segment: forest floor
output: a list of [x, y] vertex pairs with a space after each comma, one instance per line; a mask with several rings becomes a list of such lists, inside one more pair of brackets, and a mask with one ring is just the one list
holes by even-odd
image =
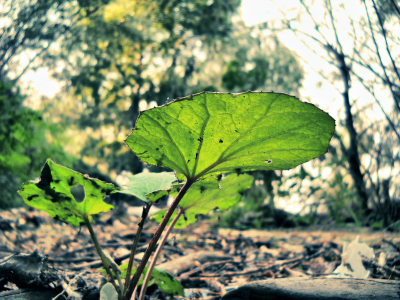
[[[170, 272], [179, 280], [184, 288], [185, 297], [177, 296], [173, 299], [218, 299], [227, 292], [243, 284], [253, 281], [275, 278], [295, 277], [318, 278], [330, 276], [341, 263], [343, 243], [352, 243], [359, 234], [361, 243], [365, 243], [372, 248], [375, 258], [362, 258], [364, 267], [370, 272], [369, 278], [374, 278], [395, 280], [400, 280], [400, 245], [400, 236], [397, 234], [373, 232], [367, 229], [360, 229], [327, 231], [299, 229], [281, 230], [252, 230], [240, 231], [228, 229], [210, 230], [209, 222], [205, 220], [183, 230], [173, 230], [158, 261], [157, 268]], [[31, 212], [23, 208], [0, 212], [0, 271], [6, 257], [22, 253], [31, 254], [37, 250], [48, 257], [47, 264], [59, 272], [73, 291], [79, 291], [99, 286], [102, 275], [96, 270], [102, 267], [86, 227], [76, 228], [54, 220], [46, 213], [35, 210]], [[102, 215], [94, 224], [94, 230], [104, 250], [110, 253], [118, 265], [128, 261], [130, 250], [140, 218], [133, 213], [136, 209], [124, 205], [120, 208]], [[146, 221], [135, 260], [139, 262], [147, 246], [157, 227], [157, 223]], [[7, 276], [0, 272], [0, 292], [21, 288], [21, 284], [16, 285], [5, 279]], [[169, 299], [154, 286], [148, 289], [148, 299]], [[58, 298], [65, 299], [64, 294]], [[63, 288], [68, 289], [64, 282]]]

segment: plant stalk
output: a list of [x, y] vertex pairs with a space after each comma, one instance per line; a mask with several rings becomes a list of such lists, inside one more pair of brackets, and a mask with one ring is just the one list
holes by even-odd
[[124, 289], [123, 293], [128, 289], [131, 277], [131, 275], [134, 259], [135, 254], [144, 225], [146, 219], [148, 215], [150, 209], [153, 203], [152, 202], [148, 202], [145, 207], [143, 207], [142, 215], [141, 217], [141, 221], [139, 222], [137, 231], [133, 244], [129, 260], [128, 266], [126, 271], [126, 275]]
[[83, 218], [87, 227], [88, 227], [93, 243], [94, 241], [95, 247], [96, 249], [104, 267], [107, 273], [110, 277], [111, 282], [118, 294], [119, 299], [123, 298], [122, 297], [120, 288], [117, 287], [112, 273], [110, 269], [110, 264], [104, 255], [101, 248], [96, 235], [95, 234], [93, 228], [87, 215], [83, 215]]
[[178, 220], [182, 213], [182, 209], [179, 209], [177, 214], [168, 227], [164, 234], [156, 251], [153, 259], [150, 264], [146, 275], [143, 283], [139, 298], [139, 300], [145, 300], [145, 296], [147, 288], [147, 286], [150, 280], [151, 275], [156, 264], [156, 262], [167, 240], [170, 233]]
[[148, 261], [150, 256], [155, 248], [160, 237], [175, 209], [187, 191], [195, 181], [192, 179], [188, 179], [180, 191], [165, 215], [157, 230], [149, 244], [149, 245], [130, 283], [128, 288], [124, 294], [123, 300], [129, 300], [135, 288], [146, 265]]

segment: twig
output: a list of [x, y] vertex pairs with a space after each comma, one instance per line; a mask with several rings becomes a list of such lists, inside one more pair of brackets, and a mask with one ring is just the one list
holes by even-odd
[[58, 298], [63, 294], [66, 292], [66, 288], [65, 290], [63, 285], [63, 290], [57, 295], [53, 298], [52, 299], [52, 300], [56, 300]]
[[396, 249], [396, 251], [400, 253], [400, 247], [395, 244], [391, 241], [387, 240], [383, 238], [382, 241], [382, 242], [386, 243], [390, 245]]
[[396, 127], [392, 121], [386, 113], [383, 107], [373, 91], [372, 91], [370, 87], [369, 87], [365, 84], [363, 79], [357, 74], [353, 71], [351, 69], [352, 74], [356, 76], [361, 84], [362, 84], [369, 93], [374, 97], [375, 101], [379, 106], [380, 107], [382, 112], [384, 113], [385, 117], [387, 120], [393, 131], [394, 131], [400, 141], [400, 135], [397, 131]]
[[393, 89], [393, 85], [389, 78], [382, 60], [379, 50], [379, 48], [376, 41], [374, 32], [372, 26], [371, 20], [370, 18], [368, 9], [365, 0], [363, 0], [367, 16], [371, 33], [372, 38], [375, 46], [376, 52], [377, 55], [380, 62], [381, 67], [388, 83], [395, 105], [398, 111], [400, 111], [400, 106], [396, 98], [396, 96]]
[[391, 267], [383, 266], [379, 265], [378, 263], [374, 261], [363, 256], [362, 255], [362, 259], [363, 261], [368, 263], [377, 268], [380, 268], [388, 272], [391, 272], [400, 277], [400, 271], [396, 270], [395, 267], [389, 268]]
[[393, 58], [390, 50], [389, 47], [386, 34], [386, 30], [385, 30], [383, 22], [379, 14], [376, 4], [374, 0], [372, 0], [374, 9], [376, 13], [381, 29], [385, 42], [387, 51], [393, 66], [395, 72], [400, 82], [400, 75], [397, 67]]
[[[304, 2], [303, 0], [300, 0], [300, 2], [306, 10], [307, 13], [312, 20], [315, 26], [315, 30], [321, 35], [324, 40], [325, 40], [326, 44], [330, 44], [329, 43], [327, 39], [321, 32], [319, 29], [320, 26], [319, 25], [314, 18], [308, 7]], [[322, 46], [323, 45], [325, 44], [321, 42]]]
[[[80, 270], [84, 268], [94, 268], [99, 267], [102, 265], [102, 261], [101, 260], [97, 260], [89, 263], [84, 263], [79, 265], [75, 265], [75, 266], [68, 268], [71, 270]], [[117, 257], [113, 260], [117, 263], [119, 263], [124, 260], [130, 257], [130, 254], [126, 254]], [[138, 247], [136, 253], [141, 253], [146, 251], [148, 247], [147, 246]], [[56, 262], [63, 263], [63, 261], [57, 261], [55, 260], [51, 262]], [[165, 249], [168, 249], [168, 247], [165, 247]]]
[[339, 40], [338, 34], [337, 31], [334, 20], [333, 11], [332, 5], [330, 0], [326, 0], [325, 2], [325, 6], [328, 12], [329, 12], [331, 23], [335, 36], [335, 38], [336, 42], [340, 49], [340, 51], [343, 55], [343, 48]]
[[395, 9], [399, 15], [400, 18], [400, 10], [395, 1], [396, 0], [391, 0], [392, 3], [395, 8]]
[[185, 279], [199, 272], [201, 272], [205, 270], [207, 268], [211, 266], [222, 265], [229, 264], [227, 263], [238, 264], [242, 264], [242, 262], [230, 261], [229, 261], [223, 260], [225, 261], [208, 262], [199, 266], [192, 270], [188, 272], [181, 274], [179, 277], [180, 280]]

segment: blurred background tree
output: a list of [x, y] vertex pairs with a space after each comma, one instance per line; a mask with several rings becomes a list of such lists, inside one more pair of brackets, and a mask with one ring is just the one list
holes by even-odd
[[18, 89], [13, 89], [13, 84], [0, 81], [0, 158], [0, 209], [10, 208], [21, 205], [23, 201], [16, 192], [24, 182], [36, 177], [47, 158], [51, 157], [57, 161], [62, 161], [69, 165], [74, 159], [63, 151], [61, 143], [56, 139], [52, 139], [52, 134], [57, 130], [56, 126], [50, 125], [44, 123], [38, 111], [35, 111], [22, 105], [24, 98], [20, 94]]
[[[398, 185], [399, 151], [399, 125], [400, 77], [399, 73], [400, 55], [395, 49], [399, 47], [400, 42], [395, 33], [399, 28], [399, 1], [390, 0], [374, 1], [361, 1], [364, 11], [359, 20], [355, 20], [346, 8], [347, 2], [332, 4], [331, 0], [325, 0], [319, 3], [299, 0], [300, 8], [295, 14], [288, 18], [288, 13], [281, 11], [280, 23], [268, 22], [255, 26], [256, 30], [264, 29], [272, 33], [290, 31], [318, 58], [325, 60], [332, 67], [314, 70], [327, 82], [331, 82], [342, 96], [343, 106], [340, 110], [337, 131], [331, 143], [330, 151], [323, 157], [311, 163], [315, 176], [311, 176], [306, 180], [298, 175], [299, 167], [281, 181], [276, 188], [292, 198], [295, 193], [311, 215], [321, 205], [335, 220], [345, 221], [360, 225], [372, 225], [386, 228], [396, 224], [400, 214], [400, 202]], [[351, 93], [354, 86], [358, 89], [365, 88], [375, 103], [368, 103], [362, 99], [352, 99]], [[385, 105], [381, 103], [384, 99], [378, 95], [382, 90], [386, 90], [392, 105]], [[313, 25], [313, 29], [305, 32], [299, 26], [305, 19]], [[345, 38], [342, 28], [348, 23], [350, 30]], [[372, 111], [381, 111], [382, 118], [377, 119]], [[314, 14], [318, 9], [319, 15]]]
[[[61, 85], [60, 92], [53, 97], [29, 98], [40, 108], [39, 113], [47, 125], [58, 127], [57, 138], [63, 146], [63, 150], [74, 158], [72, 167], [77, 170], [102, 179], [115, 180], [122, 170], [137, 173], [142, 171], [143, 166], [122, 142], [134, 126], [140, 110], [165, 103], [177, 97], [205, 90], [216, 91], [264, 88], [296, 93], [301, 84], [302, 72], [294, 56], [274, 37], [250, 36], [250, 32], [241, 19], [238, 12], [240, 1], [159, 1], [139, 1], [117, 0], [113, 1], [22, 1], [18, 3], [9, 0], [3, 8], [3, 15], [8, 21], [2, 29], [6, 34], [2, 40], [3, 58], [2, 62], [3, 78], [19, 82], [25, 72], [45, 66]], [[234, 74], [229, 66], [236, 62], [240, 64], [240, 73]], [[239, 80], [243, 80], [243, 86], [230, 82]], [[156, 167], [145, 166], [152, 171], [161, 171]], [[109, 174], [111, 178], [106, 178], [103, 174]], [[25, 64], [20, 60], [25, 56]]]
[[[162, 171], [157, 167], [142, 164], [124, 145], [124, 140], [134, 126], [140, 111], [169, 102], [176, 98], [205, 90], [238, 92], [252, 90], [281, 92], [301, 96], [303, 83], [308, 74], [302, 69], [311, 65], [280, 39], [281, 32], [293, 32], [293, 38], [301, 42], [319, 59], [325, 60], [327, 66], [315, 69], [323, 82], [332, 84], [337, 90], [341, 103], [337, 116], [337, 131], [327, 155], [293, 170], [280, 172], [255, 172], [256, 182], [243, 203], [223, 216], [223, 224], [240, 228], [252, 227], [287, 226], [318, 223], [322, 212], [336, 222], [392, 228], [400, 216], [398, 180], [400, 135], [398, 114], [400, 97], [399, 53], [395, 51], [400, 42], [395, 33], [400, 21], [399, 0], [363, 0], [361, 17], [357, 19], [349, 13], [346, 2], [338, 3], [327, 0], [319, 2], [299, 0], [296, 7], [274, 15], [274, 20], [247, 27], [240, 14], [241, 1], [207, 0], [98, 0], [94, 1], [80, 0], [5, 0], [1, 7], [0, 71], [5, 112], [2, 121], [0, 160], [1, 179], [15, 182], [5, 189], [0, 202], [19, 204], [16, 190], [21, 182], [36, 175], [47, 157], [93, 177], [115, 182], [122, 172]], [[59, 83], [59, 91], [53, 96], [37, 96], [23, 76], [44, 68]], [[275, 204], [292, 202], [299, 203], [295, 217], [276, 209]], [[352, 95], [356, 89], [365, 89], [374, 102], [367, 102]], [[392, 104], [382, 100], [382, 90], [387, 92]], [[371, 111], [381, 111], [382, 118], [372, 117]], [[346, 37], [342, 28], [345, 21], [349, 25]], [[304, 20], [313, 25], [303, 32]], [[326, 107], [316, 99], [308, 100]], [[25, 134], [22, 140], [21, 129]]]

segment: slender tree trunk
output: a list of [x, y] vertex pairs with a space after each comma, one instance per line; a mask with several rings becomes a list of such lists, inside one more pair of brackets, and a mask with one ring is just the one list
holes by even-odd
[[364, 214], [368, 208], [368, 196], [366, 190], [365, 183], [361, 171], [360, 166], [361, 166], [358, 149], [358, 136], [356, 131], [354, 127], [354, 123], [353, 116], [351, 112], [351, 107], [349, 95], [350, 85], [350, 70], [345, 61], [345, 56], [332, 47], [330, 47], [330, 51], [334, 53], [338, 63], [338, 67], [341, 73], [343, 79], [344, 87], [343, 95], [345, 110], [346, 120], [346, 127], [349, 133], [350, 140], [350, 144], [345, 154], [348, 158], [349, 167], [350, 173], [354, 181], [357, 192], [360, 198], [361, 206]]

